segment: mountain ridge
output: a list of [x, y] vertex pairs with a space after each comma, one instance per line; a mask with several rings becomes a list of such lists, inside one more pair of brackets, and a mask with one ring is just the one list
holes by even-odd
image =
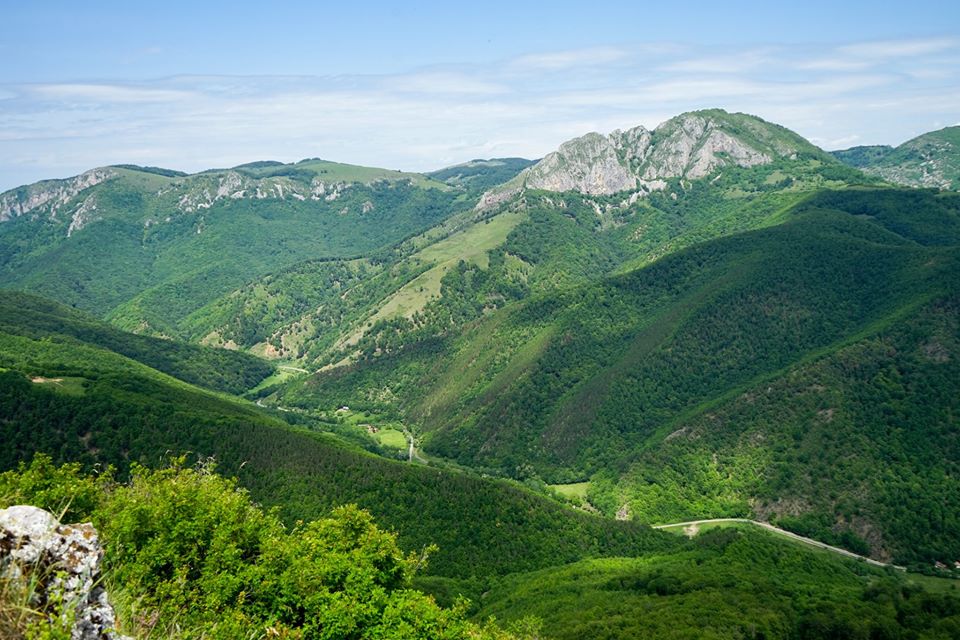
[[604, 135], [594, 132], [564, 142], [560, 147], [501, 187], [485, 193], [477, 207], [484, 208], [499, 204], [526, 189], [537, 189], [556, 192], [573, 191], [591, 195], [605, 195], [634, 190], [641, 196], [667, 188], [667, 181], [671, 179], [700, 180], [719, 168], [734, 166], [745, 168], [770, 163], [779, 158], [793, 159], [802, 154], [826, 162], [834, 162], [833, 158], [792, 131], [748, 114], [727, 112], [718, 108], [680, 114], [660, 124], [651, 131], [641, 126]]
[[878, 146], [859, 147], [833, 152], [834, 156], [852, 166], [856, 166], [866, 173], [899, 185], [952, 190], [960, 188], [960, 124], [922, 134], [896, 147]]

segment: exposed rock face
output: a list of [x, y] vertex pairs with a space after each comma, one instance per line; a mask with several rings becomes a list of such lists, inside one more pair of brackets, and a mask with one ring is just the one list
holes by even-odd
[[701, 179], [726, 166], [750, 167], [771, 162], [778, 156], [790, 156], [809, 144], [787, 131], [751, 116], [715, 110], [683, 114], [665, 122], [651, 132], [641, 126], [624, 131], [617, 130], [606, 136], [594, 132], [569, 141], [506, 184], [484, 194], [477, 207], [483, 210], [501, 203], [527, 188], [559, 192], [574, 191], [590, 195], [605, 195], [634, 190], [641, 196], [667, 187], [667, 180], [672, 178]]
[[635, 188], [636, 178], [622, 162], [618, 156], [615, 137], [591, 133], [580, 138], [564, 143], [557, 152], [551, 153], [529, 170], [526, 185], [531, 188], [562, 192], [572, 190], [595, 195], [612, 193]]
[[44, 611], [54, 601], [61, 600], [74, 606], [74, 621], [71, 635], [73, 640], [124, 640], [114, 632], [115, 614], [101, 583], [100, 566], [103, 553], [96, 530], [91, 524], [61, 525], [52, 514], [32, 506], [14, 506], [0, 511], [0, 569], [6, 577], [15, 580], [38, 578], [38, 584], [34, 591], [32, 605]]
[[[327, 201], [337, 200], [350, 185], [342, 182], [326, 183], [316, 177], [308, 184], [282, 176], [276, 177], [256, 178], [244, 175], [236, 171], [228, 171], [214, 176], [196, 176], [170, 188], [181, 193], [177, 201], [177, 209], [185, 213], [194, 213], [211, 207], [218, 201], [226, 199], [255, 199], [259, 200], [270, 199], [284, 200], [289, 197], [300, 201], [325, 199]], [[159, 195], [169, 192], [165, 189]]]
[[57, 210], [84, 190], [117, 176], [117, 172], [109, 168], [97, 168], [69, 179], [44, 181], [8, 192], [0, 196], [0, 224], [31, 212], [49, 204], [51, 217], [56, 217]]

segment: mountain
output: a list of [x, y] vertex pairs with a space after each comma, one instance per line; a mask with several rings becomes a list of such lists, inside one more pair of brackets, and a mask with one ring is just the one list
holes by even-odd
[[[687, 115], [660, 127], [656, 138], [674, 141], [680, 133], [669, 133], [683, 121], [697, 119], [723, 131], [702, 134], [708, 140], [724, 139], [730, 131], [753, 131], [737, 134], [768, 154], [794, 147], [798, 152], [750, 167], [729, 165], [705, 179], [668, 178], [660, 191], [599, 195], [570, 190], [559, 196], [540, 190], [517, 191], [511, 185], [548, 163], [548, 158], [483, 197], [505, 196], [497, 207], [479, 207], [457, 213], [433, 228], [368, 258], [305, 261], [269, 274], [221, 296], [187, 316], [179, 326], [185, 339], [234, 346], [267, 356], [298, 359], [309, 368], [355, 361], [364, 347], [403, 327], [438, 327], [439, 314], [455, 313], [459, 322], [480, 312], [490, 314], [524, 297], [581, 283], [640, 266], [677, 249], [722, 235], [776, 223], [784, 211], [814, 191], [871, 181], [866, 176], [827, 157], [795, 135], [751, 117], [711, 111]], [[470, 163], [429, 175], [458, 184], [470, 182], [464, 175], [498, 176], [507, 165], [512, 175], [527, 163], [496, 160]], [[482, 276], [486, 291], [469, 294], [483, 297], [464, 303], [452, 281], [462, 260], [476, 284]], [[726, 156], [718, 152], [714, 160], [723, 163]], [[478, 184], [470, 192], [479, 198]]]
[[878, 162], [895, 150], [892, 146], [886, 145], [870, 145], [868, 146], [858, 146], [843, 150], [839, 150], [830, 152], [833, 157], [850, 166], [860, 168], [868, 167]]
[[960, 185], [960, 126], [953, 126], [921, 135], [893, 149], [886, 147], [857, 147], [843, 151], [833, 152], [834, 156], [846, 163], [860, 168], [866, 173], [880, 177], [892, 183], [917, 187], [929, 187], [941, 189], [957, 189]]
[[106, 166], [67, 180], [46, 181], [0, 194], [0, 286], [31, 291], [109, 318], [119, 327], [160, 336], [178, 336], [178, 324], [186, 315], [218, 296], [278, 268], [306, 259], [350, 257], [374, 252], [438, 223], [465, 205], [458, 200], [464, 192], [419, 175], [312, 160], [286, 165], [264, 162], [184, 176], [174, 171]]
[[[958, 389], [956, 317], [960, 259], [960, 198], [906, 190], [851, 189], [806, 196], [778, 216], [778, 223], [696, 244], [640, 268], [524, 298], [493, 313], [484, 311], [486, 299], [509, 284], [507, 262], [484, 271], [463, 265], [444, 280], [450, 306], [419, 328], [385, 324], [355, 364], [326, 370], [277, 391], [282, 404], [329, 408], [343, 399], [372, 411], [397, 412], [424, 432], [426, 450], [471, 466], [492, 468], [517, 478], [540, 477], [549, 482], [591, 481], [588, 500], [609, 515], [628, 514], [647, 522], [752, 514], [904, 562], [946, 561], [960, 552], [956, 535], [955, 438]], [[507, 250], [535, 266], [551, 259], [517, 237]], [[545, 216], [555, 230], [540, 227], [532, 236], [553, 247], [565, 239], [556, 219]], [[874, 470], [883, 466], [886, 479], [877, 485]]]
[[571, 191], [594, 195], [607, 195], [628, 191], [644, 194], [665, 189], [670, 179], [701, 179], [724, 167], [749, 167], [768, 164], [783, 158], [795, 159], [804, 156], [826, 162], [833, 161], [829, 156], [793, 132], [750, 115], [719, 110], [706, 110], [682, 114], [661, 124], [651, 131], [642, 126], [605, 135], [593, 133], [571, 140], [505, 185], [486, 194], [480, 206], [491, 206], [525, 189], [535, 189], [558, 192]]

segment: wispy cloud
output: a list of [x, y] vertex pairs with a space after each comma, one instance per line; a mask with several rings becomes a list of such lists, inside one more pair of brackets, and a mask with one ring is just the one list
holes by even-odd
[[85, 84], [65, 83], [57, 84], [24, 85], [21, 91], [42, 99], [67, 101], [72, 100], [100, 103], [140, 103], [147, 102], [158, 103], [174, 101], [190, 97], [189, 92], [160, 88], [151, 88], [110, 84]]
[[399, 91], [413, 93], [444, 94], [465, 94], [486, 95], [506, 93], [509, 89], [503, 84], [486, 81], [465, 74], [452, 72], [424, 72], [392, 77], [384, 83], [387, 88]]
[[586, 67], [607, 64], [622, 60], [630, 54], [627, 49], [614, 47], [599, 47], [593, 48], [551, 52], [526, 55], [516, 58], [510, 62], [510, 66], [515, 69], [534, 71], [559, 71], [579, 67]]
[[594, 130], [603, 132], [642, 124], [651, 128], [675, 113], [709, 106], [749, 112], [790, 127], [824, 147], [901, 142], [938, 123], [957, 121], [960, 106], [960, 42], [952, 38], [931, 39], [839, 44], [832, 48], [804, 46], [698, 48], [690, 45], [642, 44], [535, 53], [492, 64], [421, 69], [393, 75], [313, 76], [182, 76], [139, 82], [72, 81], [60, 83], [0, 85], [0, 190], [42, 178], [75, 173], [94, 166], [125, 162], [163, 165], [190, 171], [266, 158], [290, 161], [315, 156], [356, 163], [424, 171], [474, 158], [513, 155], [539, 158], [569, 138]]
[[892, 40], [860, 43], [843, 46], [837, 50], [842, 53], [865, 58], [898, 58], [931, 54], [957, 48], [960, 39], [944, 37], [940, 38], [897, 40]]

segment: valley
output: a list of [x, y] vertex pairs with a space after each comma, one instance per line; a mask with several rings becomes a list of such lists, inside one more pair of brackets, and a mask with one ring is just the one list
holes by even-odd
[[[244, 502], [280, 549], [293, 549], [317, 527], [395, 536], [378, 548], [406, 563], [389, 589], [408, 589], [416, 604], [472, 638], [708, 638], [950, 637], [960, 626], [960, 282], [960, 198], [950, 172], [957, 155], [951, 127], [895, 148], [858, 148], [828, 154], [794, 132], [754, 116], [712, 109], [681, 114], [658, 126], [575, 137], [537, 162], [514, 158], [477, 160], [422, 175], [311, 159], [289, 164], [264, 161], [194, 173], [122, 164], [0, 193], [0, 499], [33, 500], [50, 509], [109, 465], [113, 484], [98, 498], [69, 507], [111, 533], [110, 502], [139, 486], [149, 496], [164, 495], [165, 482], [199, 482], [212, 505]], [[182, 605], [192, 633], [231, 633], [216, 606], [266, 630], [271, 617], [243, 609], [247, 583], [207, 611]], [[118, 566], [114, 587], [129, 599], [161, 597]], [[239, 575], [257, 575], [269, 554], [247, 550]], [[197, 529], [220, 540], [214, 516], [197, 515]], [[196, 602], [218, 602], [212, 576]]]

